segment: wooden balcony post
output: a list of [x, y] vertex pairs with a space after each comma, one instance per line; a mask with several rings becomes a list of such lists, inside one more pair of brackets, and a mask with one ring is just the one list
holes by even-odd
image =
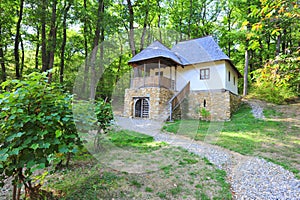
[[158, 84], [160, 88], [161, 84], [160, 86], [161, 82], [161, 70], [160, 66], [161, 68], [160, 63], [160, 58], [158, 61], [158, 66], [159, 70], [158, 75], [159, 73], [159, 84]]
[[175, 77], [174, 90], [177, 91], [177, 87], [176, 89], [177, 83], [177, 64], [175, 67]]
[[144, 63], [144, 77], [143, 75], [144, 83], [144, 88], [145, 86], [145, 81], [146, 67], [146, 63]]
[[130, 72], [130, 88], [134, 88], [133, 81], [133, 70], [134, 70], [133, 68]]
[[170, 85], [171, 87], [169, 88], [173, 89], [172, 84], [172, 67], [170, 65]]

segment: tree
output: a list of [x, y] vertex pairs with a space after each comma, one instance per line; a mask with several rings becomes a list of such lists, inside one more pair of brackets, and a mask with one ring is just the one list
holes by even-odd
[[16, 32], [15, 37], [14, 48], [15, 66], [16, 74], [16, 78], [19, 79], [21, 78], [20, 68], [19, 53], [19, 46], [20, 40], [21, 34], [20, 36], [21, 23], [23, 16], [23, 12], [24, 0], [20, 0], [20, 7], [18, 13], [18, 19], [16, 27]]
[[68, 12], [71, 6], [71, 3], [66, 3], [66, 1], [63, 10], [63, 39], [61, 49], [61, 54], [60, 71], [60, 81], [61, 85], [63, 83], [64, 71], [65, 62], [65, 58], [64, 53], [65, 55], [65, 49], [67, 37], [67, 18]]

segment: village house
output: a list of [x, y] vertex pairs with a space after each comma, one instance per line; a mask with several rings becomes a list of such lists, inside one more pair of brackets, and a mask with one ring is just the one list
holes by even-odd
[[171, 120], [179, 116], [190, 118], [203, 118], [216, 121], [225, 120], [229, 120], [233, 112], [237, 109], [240, 99], [238, 92], [238, 79], [242, 77], [227, 55], [224, 54], [218, 45], [211, 36], [180, 42], [175, 45], [170, 49], [166, 47], [157, 40], [134, 57], [127, 63], [134, 68], [132, 75], [130, 88], [125, 90], [124, 111], [124, 116], [129, 117], [144, 118], [164, 120]]

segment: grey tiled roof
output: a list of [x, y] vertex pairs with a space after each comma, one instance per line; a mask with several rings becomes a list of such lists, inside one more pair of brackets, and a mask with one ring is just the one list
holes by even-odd
[[213, 61], [222, 60], [230, 60], [228, 56], [223, 53], [223, 52], [218, 45], [211, 36], [207, 36], [207, 37], [200, 38], [186, 41], [180, 42], [174, 46], [171, 50], [185, 58], [188, 62], [181, 64], [186, 65]]
[[150, 59], [157, 58], [161, 57], [170, 59], [176, 63], [181, 65], [182, 63], [181, 59], [173, 52], [158, 41], [156, 41], [154, 42], [142, 51], [133, 57], [128, 63], [132, 63]]

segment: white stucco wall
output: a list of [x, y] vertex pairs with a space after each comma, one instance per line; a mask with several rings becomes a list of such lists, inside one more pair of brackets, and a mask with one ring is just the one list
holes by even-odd
[[[191, 85], [191, 90], [205, 90], [224, 89], [225, 87], [225, 62], [223, 61], [217, 61], [219, 62], [214, 62], [198, 64], [194, 65], [186, 66], [182, 69], [183, 68], [178, 68], [177, 73], [177, 89], [179, 90], [184, 87], [187, 82], [190, 81]], [[210, 72], [210, 78], [206, 80], [200, 80], [200, 69], [207, 69], [205, 68], [209, 68]]]
[[[225, 85], [225, 89], [229, 90], [230, 91], [235, 94], [238, 94], [238, 75], [236, 71], [235, 72], [227, 61], [226, 63], [226, 74]], [[229, 79], [229, 71], [230, 73], [230, 82]]]

